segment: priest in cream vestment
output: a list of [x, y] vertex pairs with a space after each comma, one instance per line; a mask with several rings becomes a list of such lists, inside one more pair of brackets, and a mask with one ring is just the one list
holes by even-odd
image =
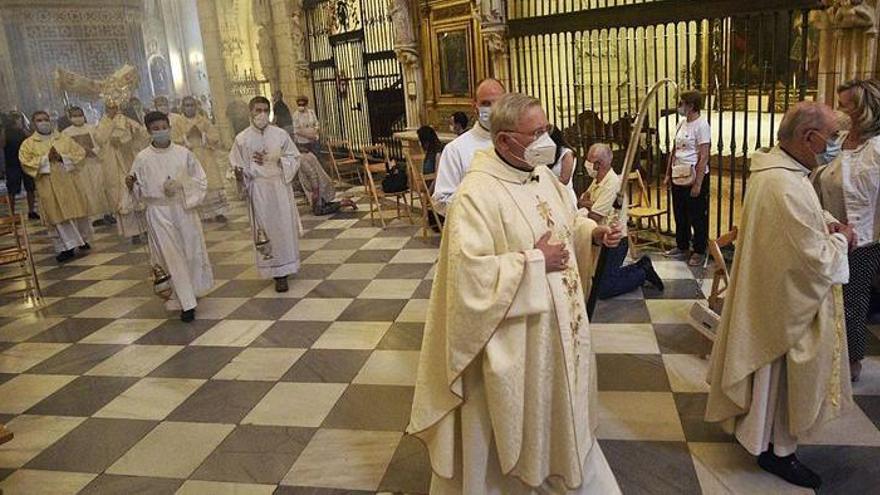
[[144, 233], [143, 205], [137, 204], [125, 187], [125, 178], [130, 172], [135, 156], [146, 147], [149, 141], [145, 128], [140, 124], [122, 114], [116, 101], [108, 100], [105, 105], [105, 113], [97, 125], [95, 133], [104, 169], [104, 190], [113, 211], [117, 214], [119, 233], [125, 237], [131, 237], [135, 242], [139, 242], [139, 235]]
[[85, 198], [89, 217], [104, 217], [112, 212], [104, 190], [104, 170], [99, 155], [94, 125], [87, 123], [83, 110], [79, 107], [70, 107], [67, 112], [72, 124], [61, 132], [71, 138], [86, 151], [86, 156], [81, 166], [77, 171], [75, 176], [78, 187]]
[[225, 215], [228, 209], [228, 202], [225, 190], [225, 180], [217, 151], [220, 145], [220, 135], [218, 130], [205, 115], [199, 113], [197, 101], [193, 96], [187, 96], [182, 99], [182, 109], [183, 115], [168, 114], [173, 142], [188, 148], [195, 154], [205, 173], [207, 178], [208, 189], [206, 195], [199, 208], [200, 215], [203, 220], [215, 220], [219, 222], [227, 222]]
[[758, 466], [796, 485], [818, 489], [821, 479], [795, 457], [796, 443], [839, 415], [852, 402], [841, 288], [848, 279], [847, 245], [852, 241], [852, 228], [839, 224], [823, 210], [808, 177], [810, 170], [831, 160], [840, 147], [839, 124], [831, 109], [814, 101], [793, 106], [779, 126], [779, 146], [752, 154], [750, 179], [743, 209], [731, 279], [712, 353], [709, 375], [711, 385], [706, 414], [707, 422], [724, 422], [745, 449], [758, 457]]
[[449, 211], [433, 285], [408, 432], [423, 441], [428, 449], [433, 472], [431, 494], [476, 494], [585, 493], [604, 495], [619, 493], [617, 483], [596, 440], [596, 373], [584, 300], [595, 243], [619, 244], [621, 232], [577, 215], [566, 190], [545, 165], [553, 162], [555, 146], [547, 134], [548, 122], [538, 100], [521, 94], [507, 94], [494, 105], [491, 120], [494, 147], [477, 153]]
[[36, 132], [22, 143], [19, 152], [19, 156], [24, 172], [35, 178], [42, 220], [48, 227], [57, 254], [56, 259], [59, 263], [68, 261], [74, 257], [76, 247], [84, 251], [90, 249], [89, 241], [93, 232], [88, 217], [88, 208], [84, 196], [78, 187], [76, 175], [86, 156], [86, 151], [69, 137], [56, 131], [53, 127], [47, 112], [39, 111], [34, 113], [32, 118]]

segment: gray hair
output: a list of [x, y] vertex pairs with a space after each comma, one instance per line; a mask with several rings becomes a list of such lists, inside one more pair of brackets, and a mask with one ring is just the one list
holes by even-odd
[[523, 114], [529, 109], [535, 106], [541, 106], [540, 100], [531, 96], [520, 93], [508, 93], [498, 100], [492, 107], [490, 119], [490, 125], [492, 138], [494, 142], [499, 132], [508, 131], [515, 131]]
[[880, 135], [880, 82], [875, 79], [867, 80], [851, 80], [841, 85], [836, 89], [839, 94], [846, 91], [851, 91], [856, 114], [852, 116], [853, 120], [853, 125], [859, 132], [861, 138], [865, 139]]
[[830, 108], [821, 103], [813, 101], [802, 101], [789, 108], [780, 124], [777, 135], [777, 139], [781, 142], [789, 142], [800, 137], [806, 132], [811, 129], [821, 129], [826, 122], [829, 114], [832, 114]]
[[604, 143], [595, 143], [588, 149], [587, 157], [594, 156], [598, 158], [602, 158], [606, 160], [607, 164], [611, 164], [613, 159], [613, 155], [612, 151], [608, 145]]

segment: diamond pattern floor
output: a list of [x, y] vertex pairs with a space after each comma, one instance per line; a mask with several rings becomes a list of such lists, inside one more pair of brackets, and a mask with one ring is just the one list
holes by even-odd
[[[105, 228], [99, 229], [91, 253], [59, 268], [44, 231], [34, 233], [46, 298], [42, 306], [33, 309], [7, 293], [0, 296], [0, 417], [17, 437], [0, 448], [0, 489], [4, 494], [67, 493], [108, 494], [114, 493], [255, 494], [427, 493], [430, 471], [421, 444], [401, 434], [407, 424], [438, 238], [423, 239], [415, 227], [399, 222], [384, 230], [373, 227], [364, 211], [323, 218], [303, 215], [302, 272], [291, 280], [290, 292], [279, 296], [254, 272], [245, 208], [236, 202], [227, 225], [205, 223], [206, 238], [217, 281], [214, 291], [199, 303], [197, 322], [184, 326], [150, 292], [144, 253]], [[658, 259], [656, 264], [668, 287], [664, 294], [646, 288], [599, 305], [592, 331], [599, 373], [599, 440], [625, 494], [804, 493], [757, 470], [751, 458], [718, 428], [702, 421], [707, 389], [704, 379], [709, 344], [685, 323], [684, 313], [707, 289], [702, 270], [693, 270], [678, 262]], [[858, 407], [801, 448], [801, 455], [826, 478], [823, 493], [870, 493], [880, 482], [880, 343], [875, 327], [861, 382], [855, 388]]]

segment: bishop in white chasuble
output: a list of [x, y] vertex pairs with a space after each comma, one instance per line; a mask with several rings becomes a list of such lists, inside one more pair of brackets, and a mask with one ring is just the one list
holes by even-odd
[[[585, 284], [591, 279], [593, 240], [602, 240], [611, 229], [577, 215], [566, 190], [546, 166], [516, 168], [491, 149], [478, 152], [449, 210], [431, 295], [408, 433], [422, 440], [428, 449], [433, 472], [431, 494], [620, 493], [617, 484], [596, 439], [596, 374], [585, 304]], [[504, 115], [516, 110], [539, 113], [546, 129], [546, 118], [536, 100], [512, 93], [498, 102], [493, 110], [492, 126], [503, 125]], [[548, 234], [552, 244], [564, 246], [563, 264], [550, 269], [551, 257], [538, 247]]]

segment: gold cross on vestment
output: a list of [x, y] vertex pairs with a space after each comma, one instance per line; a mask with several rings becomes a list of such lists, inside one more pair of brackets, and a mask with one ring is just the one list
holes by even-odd
[[537, 208], [539, 214], [545, 222], [548, 228], [552, 228], [556, 225], [552, 215], [552, 211], [549, 206], [549, 204], [543, 199], [537, 196], [538, 202]]

